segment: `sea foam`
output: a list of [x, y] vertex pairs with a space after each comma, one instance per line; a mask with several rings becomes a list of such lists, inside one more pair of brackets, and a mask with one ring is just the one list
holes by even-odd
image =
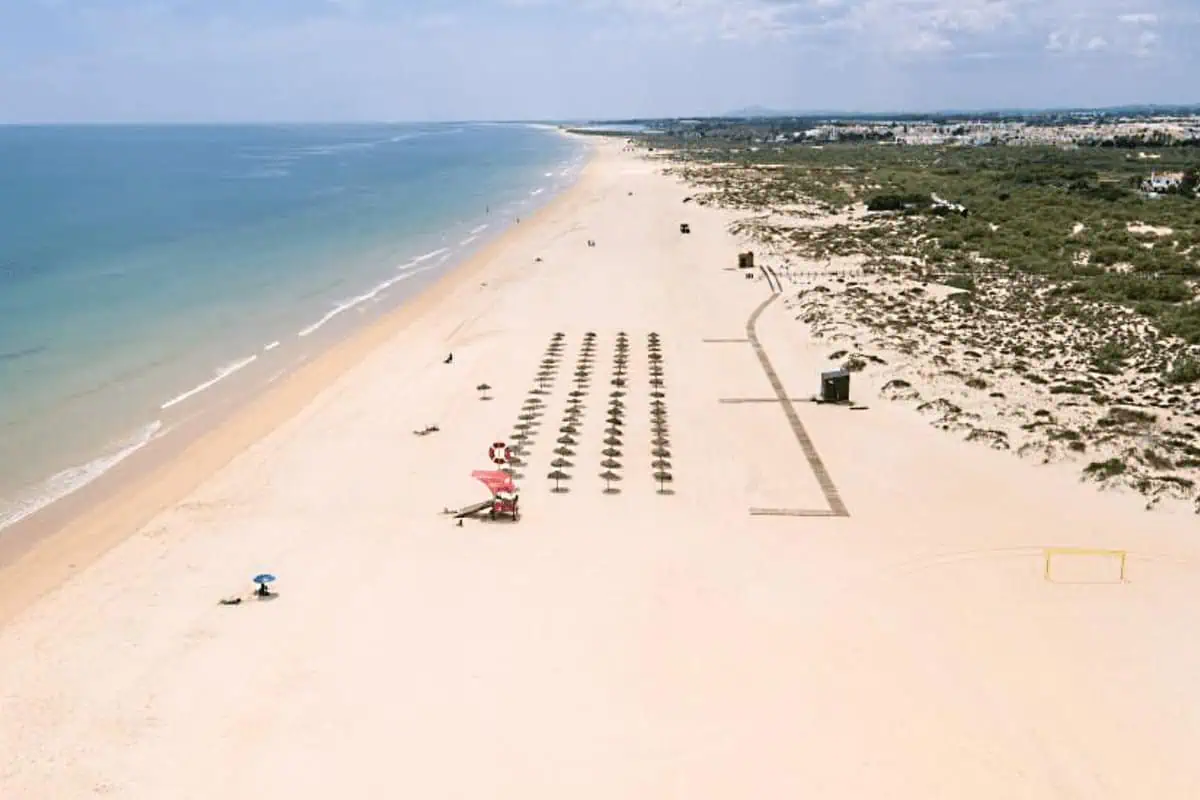
[[107, 453], [89, 462], [60, 471], [22, 496], [8, 502], [0, 501], [0, 530], [15, 524], [91, 483], [165, 432], [161, 421], [155, 421], [140, 429], [132, 436], [116, 445]]
[[[298, 332], [298, 336], [306, 337], [314, 333], [338, 316], [376, 298], [392, 286], [438, 266], [449, 257], [449, 248], [441, 248], [418, 257], [398, 267], [399, 274], [381, 282], [365, 293], [338, 302], [318, 320]], [[420, 265], [439, 256], [443, 257], [437, 262], [433, 264]]]
[[161, 405], [159, 410], [166, 410], [208, 389], [257, 360], [258, 355], [252, 355], [222, 367], [217, 370], [212, 378], [172, 398]]

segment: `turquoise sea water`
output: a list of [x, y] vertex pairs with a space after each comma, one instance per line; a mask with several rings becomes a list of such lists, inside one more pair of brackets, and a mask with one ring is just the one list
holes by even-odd
[[330, 338], [385, 310], [573, 181], [584, 159], [580, 146], [552, 131], [530, 127], [479, 124], [411, 126], [99, 127], [0, 127], [0, 529], [19, 520], [98, 476], [203, 404], [205, 393], [229, 379], [267, 381]]

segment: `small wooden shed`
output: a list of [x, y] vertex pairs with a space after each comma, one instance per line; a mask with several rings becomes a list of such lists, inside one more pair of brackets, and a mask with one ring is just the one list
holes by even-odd
[[830, 403], [850, 403], [850, 374], [845, 368], [821, 373], [821, 389], [820, 396], [821, 402]]
[[738, 254], [738, 267], [741, 269], [753, 269], [754, 265], [754, 255], [752, 251], [743, 252]]

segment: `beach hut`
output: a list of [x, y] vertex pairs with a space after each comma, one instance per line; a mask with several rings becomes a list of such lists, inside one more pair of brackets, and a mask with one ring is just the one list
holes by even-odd
[[850, 374], [846, 369], [821, 372], [821, 384], [820, 401], [827, 403], [850, 403]]
[[738, 254], [738, 267], [741, 269], [753, 269], [754, 265], [754, 255], [752, 251], [743, 252]]

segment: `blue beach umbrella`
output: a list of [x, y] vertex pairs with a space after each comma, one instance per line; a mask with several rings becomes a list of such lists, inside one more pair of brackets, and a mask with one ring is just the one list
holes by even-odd
[[265, 594], [267, 591], [267, 585], [275, 581], [277, 576], [267, 573], [262, 573], [257, 575], [253, 578], [253, 582], [259, 586], [259, 592]]

